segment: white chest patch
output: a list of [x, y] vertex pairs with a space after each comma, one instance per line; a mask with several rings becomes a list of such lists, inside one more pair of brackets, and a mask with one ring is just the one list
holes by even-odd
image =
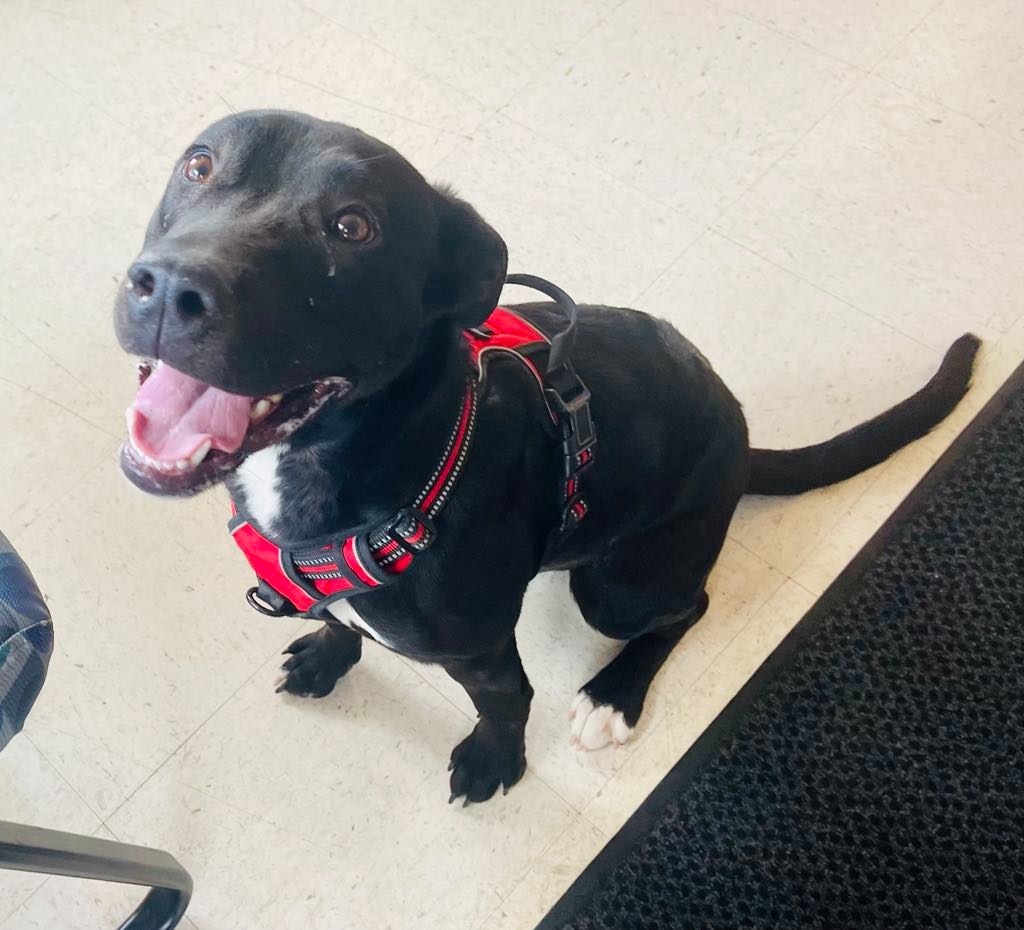
[[244, 495], [246, 509], [265, 533], [271, 534], [280, 513], [281, 501], [278, 483], [278, 467], [286, 446], [278, 444], [267, 447], [252, 454], [237, 469], [235, 474]]
[[390, 649], [394, 648], [391, 643], [355, 613], [349, 605], [343, 601], [337, 601], [327, 607], [328, 612], [337, 619], [354, 630], [364, 632], [382, 645]]

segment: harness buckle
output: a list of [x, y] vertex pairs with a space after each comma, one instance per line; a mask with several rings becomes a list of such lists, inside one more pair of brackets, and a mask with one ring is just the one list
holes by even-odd
[[[566, 362], [546, 375], [546, 392], [556, 408], [563, 416], [563, 422], [567, 421], [569, 425], [568, 435], [564, 436], [566, 455], [577, 461], [580, 451], [588, 449], [596, 443], [596, 432], [589, 406], [591, 395], [589, 390], [576, 373], [570, 362]], [[582, 470], [590, 461], [576, 462], [575, 471]]]
[[386, 535], [406, 550], [410, 549], [421, 551], [432, 545], [436, 535], [436, 530], [431, 519], [424, 513], [416, 507], [409, 507], [398, 512], [384, 528]]

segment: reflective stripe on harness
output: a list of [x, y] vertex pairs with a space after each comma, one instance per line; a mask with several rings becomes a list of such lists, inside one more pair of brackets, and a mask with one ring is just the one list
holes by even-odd
[[285, 549], [262, 534], [232, 502], [231, 534], [256, 574], [260, 584], [247, 592], [247, 600], [254, 609], [271, 616], [302, 614], [323, 618], [328, 605], [338, 600], [384, 587], [412, 566], [418, 553], [428, 548], [436, 539], [435, 518], [450, 497], [464, 465], [472, 441], [480, 391], [486, 380], [486, 360], [498, 352], [513, 356], [530, 371], [542, 393], [551, 423], [561, 431], [565, 474], [560, 532], [568, 532], [584, 518], [589, 508], [580, 491], [579, 475], [592, 464], [595, 438], [589, 411], [589, 393], [565, 361], [554, 371], [544, 370], [552, 343], [542, 331], [512, 311], [498, 307], [480, 328], [464, 334], [474, 366], [473, 376], [467, 380], [458, 417], [432, 476], [413, 504], [379, 526], [366, 530], [344, 532], [316, 545]]

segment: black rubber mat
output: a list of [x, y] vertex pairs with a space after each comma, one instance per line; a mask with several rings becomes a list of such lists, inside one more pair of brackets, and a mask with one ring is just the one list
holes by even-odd
[[1024, 378], [1019, 371], [931, 472], [542, 922], [541, 930], [667, 930], [671, 928], [736, 928], [852, 930], [856, 928], [1024, 928]]

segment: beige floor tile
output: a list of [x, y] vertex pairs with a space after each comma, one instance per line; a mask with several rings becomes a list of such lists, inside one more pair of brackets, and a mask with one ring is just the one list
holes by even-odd
[[88, 382], [74, 375], [42, 348], [18, 330], [16, 323], [0, 310], [0, 347], [4, 360], [0, 381], [11, 388], [18, 388], [30, 397], [37, 398], [62, 411], [58, 416], [69, 415], [114, 440], [120, 437], [122, 423], [112, 419], [100, 396]]
[[921, 25], [891, 52], [876, 70], [879, 75], [990, 126], [1021, 134], [1024, 130], [1024, 26], [1024, 7], [1012, 0], [946, 0], [926, 17]]
[[[60, 236], [70, 250], [83, 242], [82, 224], [103, 203], [108, 191], [124, 180], [123, 169], [141, 143], [105, 113], [24, 55], [22, 46], [0, 55], [0, 104], [10, 172], [17, 172], [17, 183], [6, 182], [0, 208], [5, 234], [0, 243], [0, 258], [6, 271], [19, 265], [38, 240]], [[30, 302], [18, 308], [21, 313], [34, 309], [36, 315], [53, 294], [49, 288], [59, 279], [55, 273], [64, 269], [52, 264], [46, 267], [45, 285], [31, 294]], [[110, 145], [116, 145], [116, 155], [110, 160]], [[0, 299], [0, 307], [7, 307], [7, 301]]]
[[[322, 844], [401, 846], [399, 834], [381, 835], [382, 806], [398, 808], [408, 796], [439, 815], [448, 798], [446, 766], [451, 748], [470, 730], [469, 720], [392, 653], [367, 647], [365, 655], [327, 698], [315, 700], [274, 693], [282, 657], [275, 657], [176, 753], [166, 767], [173, 777], [237, 807]], [[325, 804], [333, 815], [325, 818]]]
[[121, 152], [133, 142], [159, 149], [182, 126], [188, 124], [195, 115], [209, 110], [221, 94], [247, 74], [250, 66], [180, 46], [171, 47], [155, 39], [120, 29], [38, 12], [33, 30], [21, 37], [21, 54], [68, 88], [70, 92], [99, 108], [122, 127]]
[[608, 837], [581, 816], [577, 817], [565, 831], [535, 862], [523, 879], [495, 912], [480, 926], [480, 930], [532, 930], [554, 902], [564, 893], [576, 878], [606, 844]]
[[16, 538], [26, 526], [80, 482], [104, 459], [112, 462], [117, 442], [62, 404], [0, 379], [0, 428], [5, 436], [32, 440], [0, 443], [0, 471], [3, 475], [3, 491], [0, 495], [0, 523], [9, 536]]
[[32, 714], [26, 723], [25, 730], [33, 744], [46, 759], [74, 788], [77, 793], [100, 818], [106, 820], [152, 773], [154, 768], [131, 761], [125, 751], [119, 752], [77, 733], [69, 732], [38, 723]]
[[939, 0], [911, 0], [898, 4], [875, 0], [854, 4], [835, 0], [810, 4], [801, 0], [724, 0], [723, 6], [810, 45], [819, 50], [861, 68], [870, 68], [888, 51], [909, 33], [936, 4]]
[[879, 79], [870, 78], [746, 194], [716, 225], [721, 232], [922, 342], [942, 351], [966, 329], [976, 328], [984, 337], [1002, 334], [1022, 313], [1019, 269], [1024, 258], [1024, 178], [1018, 169], [1024, 149], [1002, 136]]
[[225, 60], [250, 65], [262, 65], [293, 38], [322, 22], [322, 18], [305, 4], [292, 0], [271, 0], [258, 4], [234, 2], [207, 4], [194, 0], [148, 0], [127, 3], [122, 0], [75, 0], [74, 4], [54, 0], [45, 0], [35, 9], [55, 18], [98, 28], [110, 32], [158, 41], [168, 46], [162, 56], [172, 60], [181, 49], [203, 54], [214, 60]]
[[[14, 738], [0, 754], [0, 820], [78, 833], [91, 833], [101, 826], [100, 820], [34, 746], [23, 732]], [[6, 927], [5, 921], [45, 880], [45, 876], [26, 872], [0, 871], [0, 926]]]
[[[325, 700], [313, 701], [275, 695], [272, 684], [279, 659], [267, 666], [183, 746], [157, 778], [112, 819], [116, 825], [129, 815], [151, 823], [139, 805], [153, 808], [152, 792], [172, 805], [189, 784], [216, 804], [222, 803], [329, 850], [332, 872], [352, 880], [322, 888], [316, 926], [331, 926], [328, 916], [373, 908], [368, 926], [473, 927], [508, 893], [538, 855], [569, 824], [574, 812], [539, 780], [530, 775], [508, 795], [488, 804], [465, 808], [447, 805], [447, 760], [451, 749], [471, 728], [468, 720], [401, 660], [383, 650], [373, 650]], [[204, 911], [198, 908], [195, 919], [205, 928]]]
[[505, 112], [523, 125], [614, 174], [617, 178], [703, 222], [713, 219], [813, 125], [859, 78], [849, 67], [747, 19], [697, 0], [671, 4], [648, 0], [626, 0], [605, 21], [512, 101]]
[[[642, 290], [701, 233], [701, 228], [655, 200], [638, 194], [573, 154], [554, 147], [529, 130], [498, 116], [476, 130], [472, 142], [461, 146], [440, 166], [436, 179], [451, 184], [459, 195], [469, 200], [502, 235], [510, 249], [509, 270], [534, 273], [553, 280], [581, 301], [630, 305]], [[506, 300], [536, 300], [535, 292], [509, 289]]]
[[433, 0], [413, 4], [392, 0], [370, 5], [341, 3], [337, 0], [313, 0], [310, 4], [338, 23], [394, 53], [399, 58], [492, 107], [500, 106], [561, 53], [568, 50], [616, 5], [616, 0], [576, 0], [555, 4], [534, 0], [513, 4], [475, 3], [470, 0]]
[[279, 930], [284, 927], [306, 930], [336, 930], [343, 927], [371, 927], [370, 912], [365, 909], [369, 894], [367, 872], [350, 870], [351, 859], [345, 853], [316, 846], [293, 834], [174, 780], [165, 772], [159, 773], [110, 820], [109, 826], [119, 840], [168, 850], [192, 875], [195, 888], [188, 915], [200, 930]]
[[288, 45], [272, 62], [273, 70], [357, 104], [374, 109], [406, 121], [468, 138], [485, 115], [485, 110], [478, 102], [375, 44], [366, 42], [355, 32], [333, 22], [326, 22]]
[[[55, 760], [68, 780], [95, 801], [95, 786], [104, 766], [121, 757], [153, 771], [257, 669], [287, 641], [296, 621], [270, 622], [255, 615], [242, 600], [251, 575], [226, 534], [226, 513], [219, 520], [213, 509], [192, 503], [154, 499], [135, 491], [121, 475], [113, 460], [95, 471], [18, 538], [19, 547], [48, 600], [54, 620], [56, 645], [46, 686], [33, 711], [32, 723], [103, 747], [99, 757], [75, 746]], [[54, 569], [53, 552], [67, 554]], [[110, 784], [111, 793], [131, 786]], [[111, 794], [109, 804], [123, 800]]]

